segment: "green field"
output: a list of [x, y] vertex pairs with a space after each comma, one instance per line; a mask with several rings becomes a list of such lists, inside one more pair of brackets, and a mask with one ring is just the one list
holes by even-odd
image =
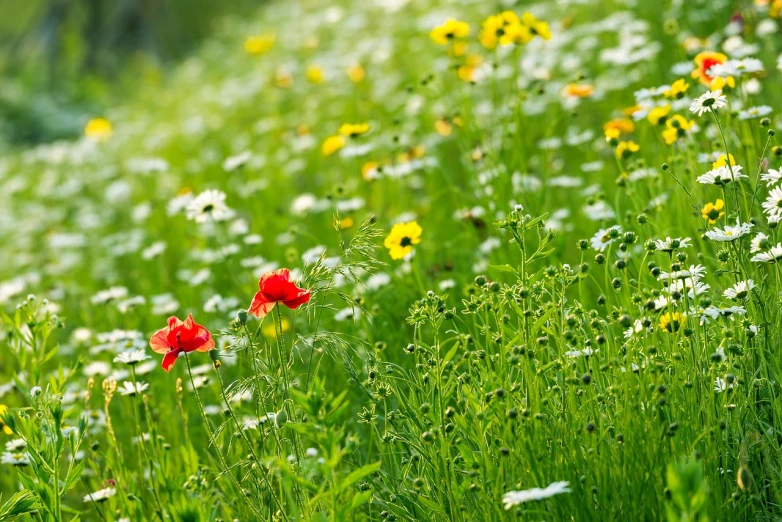
[[[94, 75], [83, 79], [78, 110], [53, 111], [58, 127], [84, 129], [73, 140], [33, 142], [56, 133], [26, 131], [24, 119], [0, 123], [0, 132], [14, 128], [0, 159], [0, 519], [59, 521], [505, 521], [782, 521], [782, 347], [781, 285], [782, 149], [775, 134], [782, 97], [781, 0], [668, 1], [552, 0], [538, 3], [416, 0], [271, 1], [254, 13], [215, 18], [211, 35], [187, 57], [162, 62], [140, 58], [97, 90]], [[27, 73], [3, 95], [39, 115]]]

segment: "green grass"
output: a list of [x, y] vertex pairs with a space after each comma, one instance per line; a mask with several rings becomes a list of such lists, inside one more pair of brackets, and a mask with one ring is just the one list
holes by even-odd
[[[109, 139], [54, 143], [14, 152], [0, 159], [0, 302], [4, 308], [0, 397], [8, 445], [0, 478], [0, 520], [34, 509], [43, 520], [505, 520], [777, 520], [780, 515], [780, 276], [778, 264], [750, 260], [781, 241], [762, 206], [775, 185], [760, 178], [780, 167], [773, 110], [763, 118], [741, 119], [741, 108], [780, 105], [776, 20], [746, 2], [627, 7], [613, 2], [553, 3], [513, 6], [549, 22], [553, 38], [489, 50], [477, 40], [482, 21], [503, 9], [482, 2], [273, 2], [252, 19], [227, 19], [197, 53], [163, 75], [140, 76], [136, 91], [104, 111], [114, 130]], [[683, 76], [691, 85], [682, 99], [649, 98], [696, 124], [673, 144], [644, 116], [620, 140], [637, 142], [639, 151], [619, 159], [602, 126], [637, 102], [635, 91], [669, 85]], [[737, 75], [737, 87], [725, 93], [730, 105], [699, 117], [687, 109], [707, 89], [689, 76], [697, 52], [726, 48], [730, 58], [750, 55], [761, 60], [766, 72]], [[147, 342], [171, 315], [189, 315], [212, 332], [217, 349], [187, 354], [166, 374]], [[294, 310], [279, 306], [261, 321], [246, 314], [263, 272], [289, 267], [298, 285], [313, 292], [309, 303]], [[748, 178], [721, 187], [696, 181], [726, 147]], [[466, 56], [433, 42], [428, 33], [450, 17], [470, 23]], [[383, 244], [395, 224], [414, 220], [423, 230], [409, 257], [395, 260]], [[212, 188], [222, 192], [232, 215], [224, 217], [218, 200], [197, 223], [175, 204]], [[569, 491], [503, 508], [503, 495], [565, 481]], [[345, 123], [367, 122], [370, 129], [327, 157], [320, 148]], [[246, 36], [275, 33], [275, 47], [260, 56], [242, 50]], [[704, 235], [737, 223], [754, 223], [749, 235], [721, 243]], [[145, 350], [150, 359], [134, 366], [113, 361], [119, 353]], [[700, 208], [722, 198], [725, 213], [709, 224]], [[755, 286], [745, 296], [724, 296], [725, 290], [751, 278]], [[585, 99], [564, 96], [571, 83], [595, 88]], [[667, 238], [690, 238], [668, 252], [654, 243]], [[457, 70], [469, 60], [478, 66], [470, 83]], [[324, 71], [323, 84], [305, 79], [311, 65]], [[743, 14], [740, 38], [728, 24], [735, 12]], [[352, 82], [347, 71], [361, 63], [366, 78]], [[697, 275], [665, 276], [698, 265]], [[710, 38], [697, 49], [687, 37]]]

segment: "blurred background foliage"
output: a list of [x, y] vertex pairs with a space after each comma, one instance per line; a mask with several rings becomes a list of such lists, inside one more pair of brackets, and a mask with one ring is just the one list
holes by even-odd
[[159, 83], [167, 65], [182, 59], [202, 41], [217, 31], [221, 20], [228, 14], [240, 16], [255, 12], [264, 0], [0, 0], [0, 134], [0, 150], [16, 145], [31, 144], [75, 137], [81, 133], [84, 121], [140, 85]]

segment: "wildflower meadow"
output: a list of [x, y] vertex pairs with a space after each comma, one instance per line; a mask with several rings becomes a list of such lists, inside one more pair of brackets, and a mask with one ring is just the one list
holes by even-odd
[[[0, 520], [214, 522], [245, 521], [782, 521], [782, 234], [782, 143], [781, 0], [271, 0], [253, 8], [253, 16], [221, 13], [211, 34], [185, 57], [149, 66], [121, 96], [96, 95], [89, 115], [60, 114], [78, 126], [78, 136], [0, 146]], [[25, 93], [4, 87], [3, 99]]]

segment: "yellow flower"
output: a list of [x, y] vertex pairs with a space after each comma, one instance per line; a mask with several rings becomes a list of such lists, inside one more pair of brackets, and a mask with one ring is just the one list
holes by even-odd
[[423, 145], [413, 145], [408, 149], [408, 153], [411, 158], [416, 159], [423, 157], [427, 151]]
[[712, 81], [710, 87], [711, 90], [723, 90], [727, 87], [731, 88], [735, 88], [735, 79], [731, 75], [727, 77], [715, 77]]
[[475, 81], [475, 72], [482, 63], [483, 59], [480, 55], [474, 54], [467, 57], [464, 64], [458, 68], [457, 74], [460, 79], [467, 82]]
[[609, 141], [616, 140], [620, 137], [621, 133], [620, 129], [614, 128], [610, 128], [605, 130], [605, 135], [606, 141]]
[[628, 134], [633, 132], [635, 128], [633, 121], [627, 118], [618, 118], [610, 120], [604, 124], [603, 129], [607, 136], [609, 135], [609, 131], [617, 137], [622, 134]]
[[[362, 175], [365, 181], [370, 182], [376, 179], [380, 176], [383, 165], [379, 162], [373, 161], [367, 161], [362, 167]], [[385, 161], [382, 163], [386, 163]]]
[[676, 114], [665, 121], [666, 129], [662, 132], [662, 136], [666, 144], [670, 145], [676, 142], [680, 137], [684, 137], [687, 131], [695, 124], [694, 121], [689, 121], [681, 115]]
[[85, 137], [91, 140], [101, 142], [108, 140], [113, 135], [113, 128], [110, 121], [104, 118], [98, 117], [89, 120], [85, 126], [84, 131]]
[[430, 32], [430, 36], [433, 41], [439, 45], [446, 45], [454, 40], [466, 38], [470, 32], [469, 23], [452, 19], [447, 19], [444, 23], [436, 27]]
[[736, 166], [736, 161], [732, 154], [727, 155], [723, 154], [719, 156], [717, 160], [712, 163], [713, 170], [721, 167], [728, 166], [728, 160], [731, 166]]
[[[261, 331], [264, 336], [268, 338], [273, 338], [277, 336], [276, 327], [276, 323], [273, 321], [265, 321], [262, 327]], [[283, 333], [289, 331], [291, 326], [291, 322], [287, 318], [283, 317], [280, 323]]]
[[457, 41], [459, 42], [454, 42], [450, 50], [451, 54], [456, 57], [460, 57], [465, 55], [468, 49], [467, 43], [463, 41]]
[[451, 135], [453, 128], [450, 122], [445, 118], [441, 118], [435, 121], [435, 129], [437, 133], [441, 136], [446, 137]]
[[344, 230], [352, 228], [354, 226], [355, 222], [353, 217], [348, 216], [348, 217], [341, 218], [339, 222], [339, 226], [340, 230]]
[[502, 17], [498, 15], [491, 15], [483, 21], [481, 30], [478, 37], [481, 44], [488, 49], [495, 49], [498, 44], [500, 36], [505, 34], [505, 23]]
[[689, 87], [689, 85], [684, 78], [677, 80], [672, 84], [670, 89], [664, 91], [664, 96], [668, 98], [675, 99], [681, 99], [685, 94]]
[[341, 135], [334, 135], [327, 137], [322, 144], [321, 149], [323, 156], [330, 156], [341, 149], [346, 145], [346, 138]]
[[721, 199], [717, 199], [715, 203], [708, 202], [701, 210], [701, 212], [703, 219], [708, 219], [710, 224], [715, 224], [717, 220], [725, 215], [724, 208], [724, 201]]
[[305, 76], [308, 81], [313, 84], [320, 84], [324, 83], [325, 79], [324, 73], [321, 68], [315, 65], [311, 65], [307, 67], [305, 72]]
[[652, 125], [659, 125], [664, 124], [666, 120], [671, 111], [671, 107], [672, 106], [668, 105], [661, 106], [655, 107], [648, 112], [647, 119]]
[[566, 86], [564, 90], [564, 95], [570, 97], [576, 97], [583, 98], [592, 95], [594, 91], [594, 87], [590, 84], [575, 84], [571, 83]]
[[340, 126], [338, 133], [343, 136], [351, 137], [355, 137], [359, 136], [368, 132], [370, 128], [367, 123], [354, 123], [356, 124], [345, 123]]
[[272, 49], [276, 41], [276, 36], [273, 34], [268, 34], [264, 35], [256, 35], [247, 37], [244, 42], [244, 51], [251, 55], [261, 55], [266, 53]]
[[629, 157], [634, 153], [639, 151], [639, 145], [633, 141], [620, 141], [617, 145], [615, 152], [617, 158], [621, 159], [625, 159]]
[[422, 145], [415, 145], [397, 155], [396, 159], [398, 163], [407, 163], [414, 159], [420, 158], [424, 156], [426, 151]]
[[686, 316], [678, 312], [671, 313], [669, 312], [661, 315], [659, 325], [660, 323], [660, 329], [669, 333], [673, 333], [678, 331], [686, 322]]
[[356, 64], [347, 69], [347, 74], [351, 82], [356, 83], [360, 83], [364, 80], [366, 76], [366, 72], [364, 68], [361, 64]]
[[[2, 419], [0, 419], [0, 432], [2, 432], [6, 434], [6, 435], [10, 435], [13, 433], [9, 427], [3, 423]], [[8, 407], [4, 405], [0, 404], [0, 415], [1, 415], [8, 411]]]
[[419, 243], [422, 230], [420, 226], [416, 221], [395, 224], [386, 238], [383, 245], [387, 248], [392, 259], [398, 260], [403, 258], [412, 252], [413, 246]]
[[539, 20], [530, 13], [526, 11], [522, 16], [521, 23], [529, 29], [533, 36], [537, 35], [538, 36], [545, 40], [551, 40], [551, 34], [549, 26], [547, 22]]

